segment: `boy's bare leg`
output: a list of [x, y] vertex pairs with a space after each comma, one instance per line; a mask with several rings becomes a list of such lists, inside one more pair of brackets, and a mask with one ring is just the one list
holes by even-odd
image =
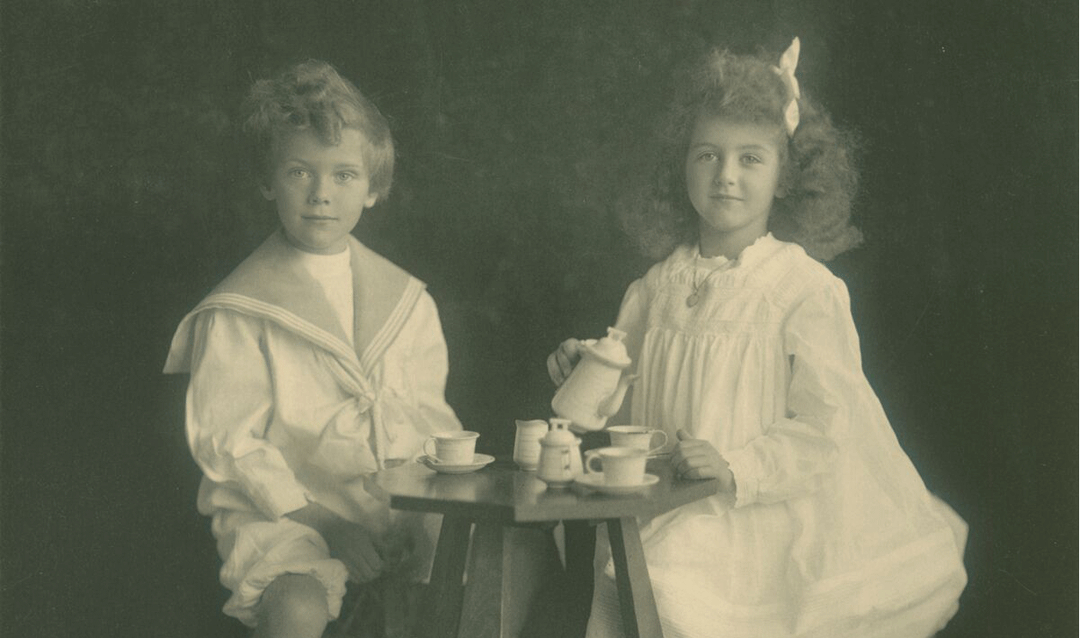
[[263, 593], [257, 609], [258, 623], [252, 638], [321, 638], [329, 619], [326, 600], [326, 590], [319, 581], [310, 575], [296, 574], [285, 574], [276, 578]]

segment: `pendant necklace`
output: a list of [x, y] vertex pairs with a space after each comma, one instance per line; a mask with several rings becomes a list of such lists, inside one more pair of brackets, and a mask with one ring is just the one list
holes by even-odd
[[[686, 306], [693, 307], [699, 302], [701, 289], [708, 280], [716, 273], [726, 269], [732, 262], [728, 261], [712, 270], [699, 282], [694, 281], [691, 293], [686, 299]], [[695, 257], [695, 265], [699, 258]]]

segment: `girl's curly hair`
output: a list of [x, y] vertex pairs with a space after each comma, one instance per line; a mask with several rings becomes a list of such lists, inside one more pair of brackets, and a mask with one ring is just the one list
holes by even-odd
[[851, 206], [857, 186], [853, 137], [834, 127], [828, 115], [803, 93], [799, 101], [800, 123], [790, 138], [785, 134], [783, 112], [789, 100], [787, 89], [770, 63], [757, 57], [736, 55], [716, 48], [678, 76], [675, 96], [658, 129], [659, 152], [655, 156], [651, 176], [619, 211], [624, 229], [648, 256], [661, 259], [677, 246], [698, 241], [699, 216], [689, 200], [685, 178], [686, 155], [691, 132], [699, 116], [716, 116], [775, 127], [787, 144], [780, 144], [782, 166], [779, 188], [786, 196], [775, 198], [769, 218], [769, 229], [777, 238], [801, 244], [810, 255], [825, 261], [859, 244], [862, 235], [851, 223]]
[[254, 163], [264, 180], [272, 170], [275, 145], [285, 133], [311, 129], [327, 144], [340, 144], [342, 128], [356, 129], [362, 134], [364, 141], [364, 160], [368, 175], [370, 189], [381, 201], [389, 194], [394, 170], [395, 152], [388, 122], [378, 109], [353, 84], [343, 77], [329, 64], [323, 61], [309, 60], [288, 67], [272, 78], [255, 81], [243, 106], [243, 131], [251, 143]]

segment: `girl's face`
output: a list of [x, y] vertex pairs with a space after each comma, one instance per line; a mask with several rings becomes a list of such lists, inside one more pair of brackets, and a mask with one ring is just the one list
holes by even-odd
[[321, 254], [335, 254], [346, 249], [348, 236], [359, 220], [364, 209], [373, 205], [378, 197], [369, 191], [369, 178], [364, 163], [364, 137], [358, 130], [342, 129], [340, 144], [328, 145], [311, 129], [288, 133], [277, 141], [272, 174], [268, 185], [261, 188], [265, 198], [276, 202], [278, 214], [290, 243], [304, 251]]
[[702, 245], [709, 243], [741, 249], [766, 233], [768, 218], [774, 198], [778, 196], [778, 186], [781, 170], [780, 144], [784, 133], [777, 127], [742, 122], [706, 115], [698, 118], [691, 135], [686, 162], [686, 180], [689, 198], [698, 214]]

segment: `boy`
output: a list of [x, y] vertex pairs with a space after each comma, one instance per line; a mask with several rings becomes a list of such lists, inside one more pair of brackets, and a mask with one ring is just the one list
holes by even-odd
[[222, 560], [221, 582], [233, 593], [223, 610], [255, 629], [255, 636], [320, 636], [328, 622], [339, 614], [346, 579], [365, 584], [387, 574], [416, 581], [427, 576], [433, 547], [432, 521], [394, 512], [364, 489], [367, 474], [414, 457], [430, 433], [462, 428], [444, 397], [448, 358], [436, 307], [422, 283], [361, 244], [350, 233], [364, 210], [387, 196], [392, 181], [394, 148], [386, 120], [361, 93], [326, 63], [312, 61], [293, 66], [271, 80], [256, 82], [246, 103], [245, 130], [256, 144], [263, 196], [274, 203], [282, 225], [179, 324], [165, 368], [166, 373], [190, 372], [186, 422], [188, 445], [204, 474], [198, 496], [198, 511], [209, 516]]

